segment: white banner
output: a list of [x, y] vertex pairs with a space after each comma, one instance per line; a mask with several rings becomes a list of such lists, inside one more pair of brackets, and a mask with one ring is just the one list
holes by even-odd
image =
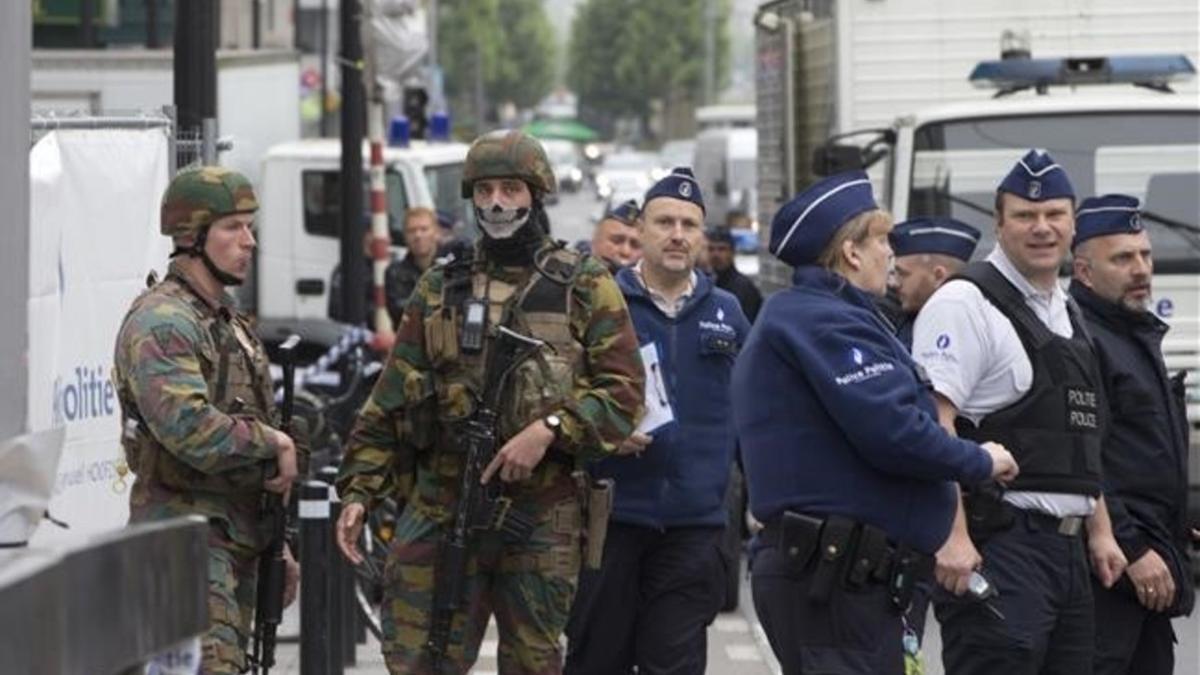
[[41, 139], [30, 152], [30, 178], [29, 399], [28, 429], [33, 432], [65, 426], [65, 443], [56, 476], [49, 514], [70, 526], [67, 531], [43, 520], [33, 543], [79, 537], [124, 526], [128, 515], [128, 489], [133, 475], [120, 476], [124, 456], [119, 444], [120, 411], [111, 377], [115, 336], [131, 302], [143, 288], [148, 271], [164, 272], [171, 241], [159, 234], [159, 204], [169, 178], [167, 133], [164, 129], [128, 130], [55, 130]]

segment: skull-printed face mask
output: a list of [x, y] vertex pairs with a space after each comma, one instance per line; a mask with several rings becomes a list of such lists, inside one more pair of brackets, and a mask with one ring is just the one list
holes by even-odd
[[494, 200], [486, 207], [475, 206], [475, 214], [480, 227], [493, 239], [508, 239], [528, 221], [530, 214], [530, 207], [506, 207], [498, 200]]

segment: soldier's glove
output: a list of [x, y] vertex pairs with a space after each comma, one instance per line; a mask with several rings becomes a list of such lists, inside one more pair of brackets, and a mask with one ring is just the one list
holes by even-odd
[[297, 415], [292, 420], [288, 428], [283, 431], [292, 439], [297, 451], [298, 476], [303, 477], [308, 477], [309, 462], [312, 448], [308, 420]]

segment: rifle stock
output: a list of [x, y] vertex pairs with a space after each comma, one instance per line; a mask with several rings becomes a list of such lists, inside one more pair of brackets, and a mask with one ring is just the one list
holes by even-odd
[[495, 480], [481, 486], [480, 478], [497, 451], [496, 430], [500, 400], [509, 376], [520, 364], [545, 345], [542, 341], [523, 336], [501, 326], [490, 347], [483, 388], [475, 412], [465, 425], [462, 439], [466, 450], [466, 458], [460, 484], [460, 490], [450, 529], [439, 546], [439, 560], [436, 568], [432, 618], [426, 646], [431, 656], [435, 673], [441, 673], [447, 652], [453, 615], [461, 607], [470, 544], [473, 531], [500, 530], [519, 540], [529, 538], [534, 526], [533, 521], [509, 507], [510, 501], [502, 495], [501, 487]]
[[[272, 534], [268, 546], [259, 559], [251, 667], [255, 675], [261, 671], [265, 675], [275, 664], [275, 654], [277, 631], [282, 619], [284, 590], [286, 585], [286, 565], [284, 554], [289, 510], [278, 493], [264, 492], [260, 516], [272, 522]], [[279, 346], [279, 357], [283, 372], [283, 398], [280, 411], [281, 426], [286, 433], [290, 427], [294, 408], [294, 382], [295, 370], [294, 351], [300, 341], [300, 336], [293, 334]]]

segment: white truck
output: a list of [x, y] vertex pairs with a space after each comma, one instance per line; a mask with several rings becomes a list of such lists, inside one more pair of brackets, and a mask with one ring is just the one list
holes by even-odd
[[[256, 314], [262, 319], [305, 320], [328, 319], [330, 277], [340, 258], [340, 142], [335, 139], [315, 139], [283, 143], [270, 148], [263, 159], [260, 189], [262, 206], [258, 219], [259, 246], [256, 270]], [[387, 147], [384, 152], [389, 217], [393, 249], [403, 251], [403, 214], [409, 207], [426, 206], [450, 215], [462, 223], [474, 222], [459, 189], [468, 146], [460, 143], [414, 143], [409, 147]], [[363, 158], [369, 157], [369, 150], [364, 146]], [[364, 171], [364, 193], [368, 190]]]
[[[1161, 1], [1134, 6], [1112, 0], [1027, 2], [1008, 0], [972, 2], [778, 0], [762, 4], [756, 17], [759, 221], [766, 224], [784, 201], [821, 175], [838, 168], [867, 167], [882, 205], [899, 221], [918, 215], [946, 215], [971, 223], [985, 233], [976, 255], [991, 250], [995, 183], [1028, 148], [1044, 148], [1066, 167], [1080, 196], [1122, 192], [1141, 198], [1155, 249], [1155, 312], [1173, 326], [1163, 347], [1169, 369], [1189, 371], [1189, 420], [1200, 426], [1200, 135], [1200, 97], [1194, 77], [1200, 39], [1200, 5]], [[768, 290], [790, 283], [790, 271], [769, 257], [762, 246], [760, 281]], [[1192, 461], [1193, 483], [1200, 484], [1200, 461]], [[1000, 45], [1008, 58], [995, 61]], [[1147, 59], [1132, 54], [1168, 54]]]

